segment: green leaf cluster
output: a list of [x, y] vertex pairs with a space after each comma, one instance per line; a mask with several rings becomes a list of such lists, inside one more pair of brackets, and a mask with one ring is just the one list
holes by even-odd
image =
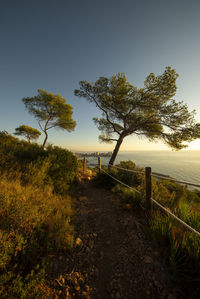
[[176, 82], [178, 75], [174, 69], [167, 67], [162, 75], [156, 76], [152, 73], [145, 79], [143, 88], [138, 88], [132, 85], [128, 82], [124, 73], [119, 73], [110, 78], [100, 77], [96, 82], [92, 84], [86, 81], [80, 81], [80, 89], [74, 90], [75, 96], [86, 98], [89, 102], [93, 103], [102, 111], [102, 118], [94, 118], [94, 121], [101, 133], [99, 137], [100, 141], [107, 142], [117, 141], [116, 146], [109, 164], [113, 164], [122, 142], [125, 137], [134, 134], [138, 136], [144, 136], [153, 141], [161, 140], [172, 148], [178, 150], [187, 146], [185, 142], [189, 142], [200, 137], [200, 124], [195, 122], [194, 116], [196, 111], [189, 112], [188, 107], [182, 102], [177, 102], [174, 98], [177, 89]]
[[36, 129], [26, 125], [22, 125], [20, 126], [15, 129], [15, 133], [14, 134], [16, 135], [25, 137], [28, 141], [29, 143], [31, 140], [35, 140], [38, 139], [41, 134], [41, 132]]
[[43, 144], [43, 148], [45, 146], [48, 136], [48, 129], [54, 128], [66, 130], [69, 132], [73, 131], [77, 123], [72, 119], [73, 110], [72, 106], [66, 103], [66, 99], [59, 94], [55, 95], [52, 93], [38, 88], [38, 95], [31, 97], [27, 97], [22, 99], [27, 109], [37, 120], [41, 130], [45, 133], [45, 139]]

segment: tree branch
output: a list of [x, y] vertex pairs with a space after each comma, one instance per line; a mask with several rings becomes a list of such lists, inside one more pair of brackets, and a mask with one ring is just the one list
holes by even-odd
[[103, 111], [105, 113], [106, 117], [106, 119], [110, 124], [113, 128], [114, 132], [115, 132], [120, 135], [120, 132], [116, 129], [115, 125], [111, 122], [109, 118], [108, 113], [105, 109], [100, 106], [96, 100], [95, 97], [92, 96], [86, 92], [86, 93], [90, 99], [91, 97], [99, 109]]

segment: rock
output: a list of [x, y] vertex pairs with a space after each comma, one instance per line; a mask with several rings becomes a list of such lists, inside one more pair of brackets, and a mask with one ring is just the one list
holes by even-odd
[[88, 247], [86, 247], [86, 252], [89, 253], [90, 252], [90, 248]]
[[74, 285], [79, 285], [78, 282], [77, 278], [74, 278]]
[[83, 244], [82, 240], [78, 237], [75, 242], [76, 247], [81, 247]]
[[127, 209], [131, 209], [131, 205], [130, 204], [126, 204], [125, 206]]
[[87, 284], [85, 287], [86, 292], [89, 292], [90, 290], [90, 288]]
[[151, 257], [147, 256], [144, 257], [144, 261], [146, 264], [150, 264], [153, 263], [153, 259]]
[[80, 291], [80, 286], [78, 285], [76, 285], [75, 288], [76, 291]]
[[89, 242], [89, 247], [92, 249], [94, 246], [94, 242], [95, 241], [91, 240]]
[[87, 197], [86, 196], [83, 196], [79, 197], [79, 200], [82, 201], [86, 201], [87, 199]]

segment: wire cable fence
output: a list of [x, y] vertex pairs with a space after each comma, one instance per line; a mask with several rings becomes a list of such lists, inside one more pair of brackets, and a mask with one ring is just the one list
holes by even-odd
[[167, 209], [164, 207], [159, 203], [152, 198], [151, 199], [152, 201], [165, 212], [173, 218], [175, 219], [188, 229], [192, 232], [196, 234], [200, 237], [200, 233], [186, 223], [171, 212]]
[[[151, 193], [151, 177], [154, 176], [167, 180], [169, 180], [168, 177], [161, 176], [152, 174], [151, 172], [151, 168], [146, 166], [145, 171], [146, 172], [136, 171], [131, 171], [128, 169], [123, 168], [111, 165], [108, 166], [112, 167], [117, 168], [121, 170], [132, 172], [136, 173], [145, 174], [146, 182], [146, 196], [147, 206], [150, 210], [151, 208], [151, 203], [153, 203], [170, 216], [176, 220], [189, 230], [195, 234], [199, 237], [200, 237], [200, 232], [199, 232], [186, 223], [181, 219], [175, 215], [170, 211], [155, 200], [152, 198]], [[99, 161], [98, 166], [100, 173], [101, 171], [119, 183], [132, 190], [140, 194], [142, 194], [141, 192], [134, 188], [119, 180], [113, 176], [103, 169], [101, 167], [101, 163], [99, 158]], [[175, 182], [181, 182], [181, 183], [190, 185], [200, 187], [200, 185], [195, 184], [187, 182], [179, 181], [175, 179], [171, 179]]]
[[119, 183], [132, 190], [138, 193], [139, 194], [141, 194], [141, 192], [134, 188], [124, 183], [111, 175], [101, 168], [101, 172], [102, 171], [110, 177]]
[[[175, 182], [188, 185], [200, 188], [200, 184], [197, 184], [185, 181], [178, 180], [170, 177], [166, 175], [156, 174], [157, 173], [152, 173], [151, 175], [156, 178], [158, 178], [171, 181], [174, 182]], [[143, 171], [139, 171], [127, 169], [112, 165], [109, 164], [109, 166], [117, 169], [133, 173], [145, 174], [145, 172]]]
[[116, 166], [109, 164], [109, 166], [117, 169], [122, 170], [133, 173], [145, 174], [145, 172], [143, 171], [139, 171], [127, 169]]

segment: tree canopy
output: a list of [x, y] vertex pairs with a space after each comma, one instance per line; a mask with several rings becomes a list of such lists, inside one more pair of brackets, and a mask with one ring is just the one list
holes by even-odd
[[25, 137], [28, 141], [29, 143], [31, 140], [35, 140], [38, 139], [41, 134], [41, 132], [36, 129], [29, 126], [23, 125], [20, 126], [16, 128], [15, 127], [15, 131], [14, 134], [17, 135]]
[[102, 112], [102, 118], [93, 118], [96, 125], [101, 132], [99, 139], [104, 142], [111, 142], [116, 141], [116, 145], [110, 160], [109, 164], [113, 164], [124, 138], [127, 136], [134, 134], [138, 136], [144, 136], [152, 141], [161, 140], [173, 149], [178, 150], [188, 146], [183, 142], [189, 142], [200, 137], [200, 124], [195, 122], [194, 116], [195, 111], [189, 112], [188, 107], [182, 102], [177, 102], [174, 98], [177, 89], [176, 82], [178, 75], [174, 69], [167, 67], [161, 75], [155, 76], [153, 72], [147, 76], [143, 88], [138, 88], [132, 85], [128, 82], [124, 73], [119, 73], [110, 78], [100, 77], [96, 82], [92, 84], [86, 81], [80, 81], [80, 89], [75, 90], [74, 95], [85, 98], [90, 102], [94, 103]]
[[27, 97], [22, 99], [26, 107], [30, 113], [34, 115], [38, 122], [40, 128], [45, 134], [45, 138], [43, 143], [43, 147], [44, 147], [48, 138], [48, 130], [52, 128], [56, 128], [66, 130], [69, 132], [73, 131], [77, 123], [72, 119], [73, 110], [72, 106], [66, 103], [66, 99], [59, 94], [55, 95], [42, 89], [38, 89], [38, 95], [31, 97]]

